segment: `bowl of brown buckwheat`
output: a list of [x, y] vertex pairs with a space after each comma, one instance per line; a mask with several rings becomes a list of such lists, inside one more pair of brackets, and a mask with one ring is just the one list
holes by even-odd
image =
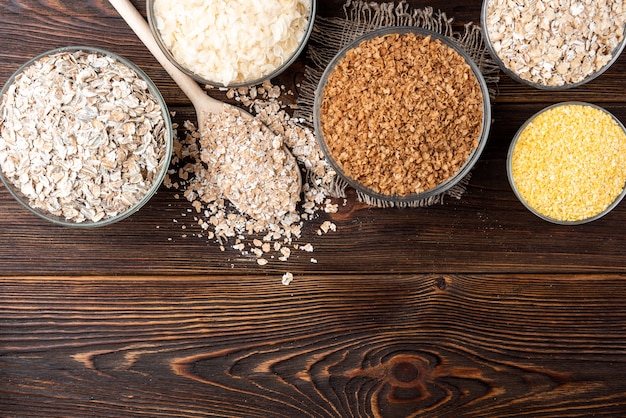
[[82, 227], [94, 227], [112, 224], [133, 214], [149, 201], [163, 182], [168, 168], [173, 145], [173, 130], [166, 105], [157, 88], [137, 66], [120, 56], [99, 48], [74, 46], [48, 51], [29, 60], [10, 77], [0, 92], [0, 178], [14, 198], [37, 215], [59, 225]]
[[626, 4], [621, 1], [601, 0], [593, 1], [521, 0], [483, 0], [481, 19], [485, 42], [491, 55], [505, 73], [515, 80], [542, 90], [562, 90], [579, 86], [601, 76], [618, 58], [626, 45]]
[[403, 205], [441, 195], [463, 180], [477, 161], [487, 141], [491, 119], [490, 99], [486, 83], [479, 69], [465, 51], [449, 38], [431, 31], [414, 27], [387, 27], [366, 34], [350, 43], [333, 58], [320, 79], [314, 105], [314, 124], [320, 146], [330, 164], [345, 181], [370, 201]]

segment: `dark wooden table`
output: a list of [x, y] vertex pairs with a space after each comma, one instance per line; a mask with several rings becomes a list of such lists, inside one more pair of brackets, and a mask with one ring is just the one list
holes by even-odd
[[[244, 256], [231, 248], [221, 251], [215, 242], [181, 230], [181, 217], [191, 206], [165, 187], [137, 214], [113, 226], [91, 231], [55, 227], [27, 212], [0, 186], [0, 417], [207, 417], [288, 417], [609, 416], [626, 416], [626, 229], [626, 205], [622, 204], [601, 220], [581, 226], [552, 226], [529, 213], [516, 199], [506, 179], [505, 158], [510, 139], [525, 119], [549, 104], [570, 99], [599, 103], [626, 123], [626, 56], [622, 56], [606, 74], [585, 86], [561, 93], [536, 91], [502, 76], [493, 108], [494, 124], [489, 142], [461, 199], [447, 199], [444, 204], [420, 209], [374, 209], [350, 199], [337, 213], [320, 217], [335, 223], [338, 231], [317, 237], [318, 223], [306, 224], [304, 237], [315, 246], [314, 253], [297, 252], [285, 263], [258, 267], [254, 256]], [[135, 61], [156, 82], [178, 122], [195, 118], [190, 104], [107, 1], [5, 0], [0, 2], [0, 83], [28, 58], [55, 47], [77, 44], [104, 47]], [[443, 10], [459, 26], [480, 20], [480, 0], [410, 2]], [[319, 15], [342, 16], [341, 0], [319, 1]], [[295, 66], [282, 77], [288, 82], [301, 76], [301, 67]], [[281, 285], [281, 275], [288, 270], [295, 278], [289, 286]], [[145, 16], [144, 2], [133, 1]]]

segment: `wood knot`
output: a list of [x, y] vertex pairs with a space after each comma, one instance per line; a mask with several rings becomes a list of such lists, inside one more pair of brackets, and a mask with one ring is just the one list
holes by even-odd
[[392, 387], [399, 388], [420, 388], [420, 393], [424, 388], [424, 380], [430, 380], [428, 376], [432, 368], [427, 360], [419, 356], [400, 354], [390, 359], [386, 366], [388, 379], [386, 380]]
[[415, 365], [410, 362], [406, 361], [401, 361], [393, 366], [391, 370], [393, 377], [400, 382], [405, 383], [410, 383], [416, 380], [420, 375], [419, 368]]

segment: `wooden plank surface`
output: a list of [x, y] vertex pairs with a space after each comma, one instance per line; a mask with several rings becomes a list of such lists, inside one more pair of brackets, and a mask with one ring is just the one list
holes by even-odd
[[179, 416], [312, 417], [491, 416], [497, 417], [542, 416], [621, 416], [626, 388], [623, 377], [626, 370], [626, 289], [621, 275], [549, 275], [399, 275], [393, 276], [319, 275], [299, 277], [288, 288], [265, 276], [173, 277], [59, 277], [53, 281], [37, 277], [0, 279], [0, 374], [0, 408], [4, 416], [27, 417], [50, 416]]
[[[258, 266], [254, 257], [202, 237], [189, 212], [191, 206], [164, 186], [143, 210], [118, 224], [95, 230], [78, 230], [52, 226], [24, 210], [0, 185], [0, 417], [207, 417], [481, 417], [626, 416], [626, 298], [625, 203], [599, 221], [576, 227], [555, 226], [532, 216], [516, 199], [506, 179], [505, 160], [510, 140], [524, 120], [547, 105], [568, 99], [599, 103], [626, 123], [626, 58], [624, 54], [608, 72], [590, 84], [557, 94], [531, 89], [502, 76], [493, 108], [491, 137], [461, 200], [447, 199], [444, 204], [420, 209], [374, 209], [356, 201], [351, 193], [338, 211], [305, 224], [302, 243], [312, 243], [315, 252], [295, 251], [287, 261]], [[107, 48], [134, 61], [157, 83], [178, 123], [196, 118], [190, 104], [107, 1], [0, 0], [0, 84], [30, 57], [56, 47], [79, 44]], [[457, 28], [480, 19], [480, 1], [412, 1], [408, 4], [445, 11]], [[320, 16], [342, 16], [342, 0], [319, 0]], [[291, 85], [302, 76], [302, 59], [278, 81]], [[324, 220], [335, 222], [338, 231], [319, 236], [315, 233]], [[295, 275], [289, 287], [280, 283], [285, 271]], [[145, 1], [132, 1], [145, 16]]]

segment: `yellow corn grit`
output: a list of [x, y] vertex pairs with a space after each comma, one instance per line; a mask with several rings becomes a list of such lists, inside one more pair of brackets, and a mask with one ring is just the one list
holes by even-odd
[[582, 104], [565, 104], [550, 108], [536, 116], [520, 133], [511, 156], [511, 176], [518, 193], [530, 207], [540, 214], [559, 221], [579, 221], [593, 217], [603, 212], [621, 193], [626, 182], [626, 134], [618, 122], [608, 113], [594, 106]]

